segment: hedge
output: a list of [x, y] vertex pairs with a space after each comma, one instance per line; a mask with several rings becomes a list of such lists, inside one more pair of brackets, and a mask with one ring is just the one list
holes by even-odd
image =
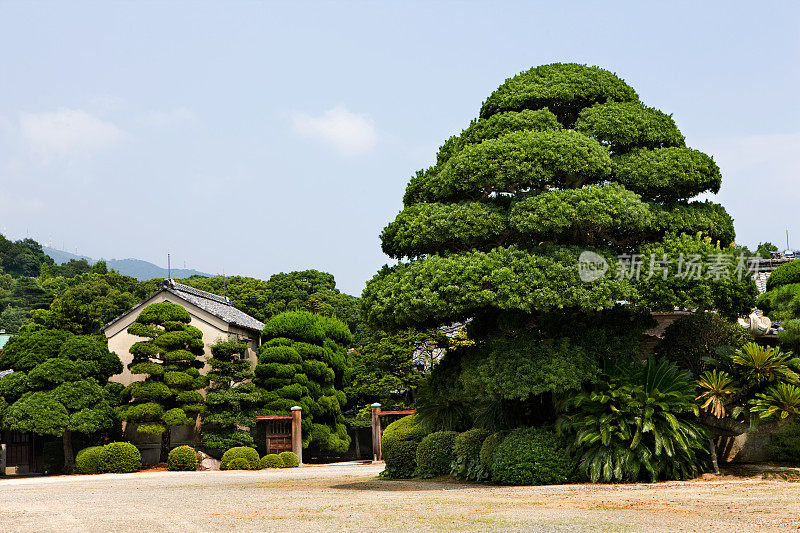
[[458, 435], [456, 431], [439, 431], [430, 434], [423, 438], [417, 449], [416, 457], [417, 467], [416, 472], [420, 477], [429, 478], [450, 473], [454, 457], [453, 451], [455, 440]]
[[800, 283], [800, 260], [797, 260], [781, 265], [774, 270], [767, 279], [766, 286], [768, 291], [780, 286], [796, 283]]
[[136, 472], [141, 469], [141, 454], [137, 448], [133, 444], [126, 442], [114, 442], [103, 446], [100, 456], [99, 465], [100, 472], [109, 473], [125, 473]]
[[168, 457], [168, 469], [171, 471], [195, 471], [198, 465], [197, 454], [194, 448], [186, 445], [182, 446], [179, 446], [170, 451]]
[[83, 449], [79, 451], [75, 459], [76, 467], [76, 471], [81, 474], [95, 474], [102, 473], [99, 466], [101, 454], [103, 450], [103, 446], [91, 446]]
[[481, 448], [483, 443], [490, 434], [485, 430], [478, 428], [474, 428], [459, 434], [454, 441], [454, 458], [451, 470], [451, 474], [458, 479], [481, 480], [488, 477], [481, 466], [480, 457]]
[[487, 475], [491, 475], [492, 468], [494, 460], [494, 455], [497, 448], [507, 436], [509, 432], [507, 431], [500, 431], [489, 436], [484, 440], [479, 454], [480, 466]]
[[299, 467], [299, 458], [294, 452], [286, 451], [278, 454], [283, 463], [283, 467], [290, 468]]
[[[259, 469], [260, 459], [258, 452], [253, 447], [235, 447], [226, 451], [222, 456], [220, 466], [221, 470], [236, 470], [240, 469], [249, 470], [254, 470]], [[236, 461], [241, 458], [244, 461]]]
[[389, 424], [384, 430], [381, 442], [383, 458], [386, 465], [383, 475], [390, 478], [409, 478], [414, 476], [416, 469], [416, 454], [418, 445], [427, 434], [425, 429], [418, 425], [416, 415], [409, 415]]
[[510, 485], [538, 485], [567, 483], [572, 476], [575, 466], [562, 441], [555, 435], [543, 428], [518, 428], [510, 433], [496, 449], [492, 469], [492, 479], [494, 483]]
[[269, 454], [262, 457], [259, 462], [259, 469], [276, 468], [284, 468], [284, 462], [278, 454]]

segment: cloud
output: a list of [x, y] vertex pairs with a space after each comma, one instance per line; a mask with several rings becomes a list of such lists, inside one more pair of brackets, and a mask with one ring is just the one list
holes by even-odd
[[375, 146], [377, 139], [377, 133], [372, 119], [366, 114], [349, 112], [344, 106], [337, 106], [325, 112], [318, 116], [314, 116], [300, 112], [294, 113], [291, 118], [294, 133], [303, 137], [318, 140], [333, 146], [342, 156], [353, 156], [365, 153]]
[[138, 119], [140, 123], [148, 126], [163, 127], [179, 124], [190, 123], [197, 121], [197, 116], [189, 109], [185, 107], [176, 108], [164, 111], [151, 111], [145, 114]]
[[33, 113], [20, 113], [20, 129], [23, 137], [35, 151], [52, 156], [62, 156], [84, 155], [113, 145], [127, 138], [127, 134], [111, 122], [105, 121], [82, 110], [72, 109], [61, 109], [55, 112]]

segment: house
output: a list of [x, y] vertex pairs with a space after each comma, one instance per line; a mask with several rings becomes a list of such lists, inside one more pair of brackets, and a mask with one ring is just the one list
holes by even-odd
[[[190, 324], [201, 330], [206, 348], [206, 358], [210, 357], [210, 345], [221, 339], [237, 339], [248, 344], [247, 356], [254, 367], [256, 363], [256, 352], [260, 342], [260, 334], [264, 324], [233, 306], [228, 298], [178, 283], [168, 278], [154, 293], [132, 308], [104, 326], [103, 331], [108, 340], [109, 350], [116, 353], [120, 358], [124, 367], [123, 373], [111, 379], [127, 385], [136, 380], [126, 366], [133, 360], [129, 351], [132, 345], [145, 339], [127, 333], [128, 327], [133, 323], [144, 308], [153, 303], [162, 302], [171, 302], [183, 306], [191, 316]], [[206, 366], [201, 372], [205, 373], [210, 369]]]

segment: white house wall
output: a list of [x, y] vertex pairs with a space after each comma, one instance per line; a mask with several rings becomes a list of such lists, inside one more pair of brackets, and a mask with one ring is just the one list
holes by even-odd
[[[116, 353], [124, 365], [123, 373], [115, 376], [111, 380], [127, 385], [143, 376], [134, 376], [128, 369], [128, 365], [132, 360], [132, 356], [129, 351], [133, 344], [146, 339], [128, 334], [127, 329], [136, 319], [144, 308], [152, 303], [165, 302], [171, 302], [182, 306], [188, 311], [191, 317], [190, 325], [197, 327], [202, 333], [206, 348], [204, 357], [206, 360], [211, 357], [210, 346], [220, 339], [227, 339], [235, 336], [248, 342], [248, 358], [254, 367], [256, 362], [256, 351], [258, 344], [258, 334], [254, 332], [229, 324], [224, 321], [169, 292], [163, 291], [144, 301], [126, 315], [109, 326], [105, 331], [108, 342], [109, 350]], [[210, 368], [207, 363], [201, 372], [206, 374]]]

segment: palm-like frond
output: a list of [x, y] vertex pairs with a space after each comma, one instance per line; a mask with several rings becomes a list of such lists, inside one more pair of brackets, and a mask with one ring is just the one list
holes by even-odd
[[725, 399], [739, 390], [733, 384], [733, 379], [727, 372], [715, 370], [706, 371], [697, 382], [703, 391], [700, 395], [696, 397], [696, 400], [704, 400], [701, 408], [709, 412], [714, 416], [718, 418], [722, 418], [726, 416]]
[[757, 412], [761, 418], [767, 418], [776, 417], [784, 419], [792, 415], [800, 414], [800, 387], [789, 383], [780, 383], [769, 388], [763, 394], [757, 394], [757, 398], [754, 403], [752, 411]]
[[748, 343], [734, 353], [732, 357], [732, 362], [741, 367], [747, 380], [756, 386], [777, 381], [784, 381], [794, 383], [800, 382], [800, 376], [792, 369], [797, 367], [798, 361], [791, 352], [782, 352], [777, 348], [761, 346], [755, 343]]

